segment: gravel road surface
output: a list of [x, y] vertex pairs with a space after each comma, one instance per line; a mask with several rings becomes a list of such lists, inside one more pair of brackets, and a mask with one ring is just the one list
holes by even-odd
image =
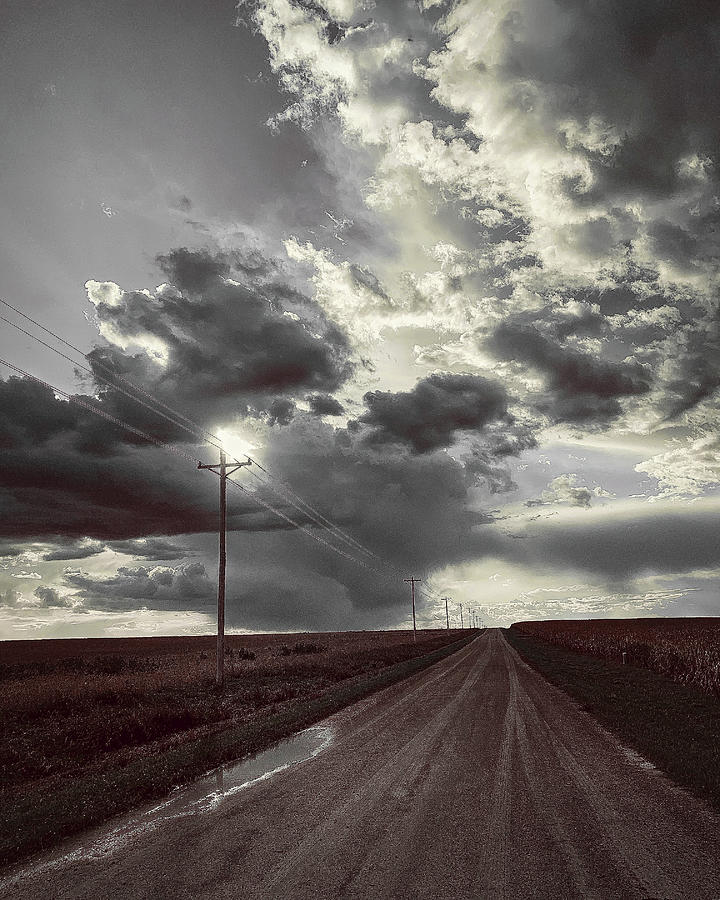
[[596, 722], [524, 664], [498, 631], [489, 631], [444, 661], [325, 720], [333, 739], [321, 753], [219, 801], [208, 811], [186, 815], [99, 851], [43, 859], [1, 883], [0, 897], [46, 899], [61, 898], [299, 898], [509, 898], [720, 898], [720, 819], [604, 731]]

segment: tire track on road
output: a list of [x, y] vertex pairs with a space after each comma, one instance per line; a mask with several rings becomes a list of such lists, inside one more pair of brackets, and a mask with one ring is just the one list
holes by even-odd
[[[395, 844], [398, 838], [393, 817], [386, 812], [384, 816], [378, 814], [379, 807], [387, 805], [389, 796], [395, 806], [411, 797], [410, 786], [423, 770], [431, 767], [446, 736], [448, 725], [462, 709], [468, 695], [475, 686], [490, 658], [490, 646], [485, 647], [479, 660], [463, 677], [460, 686], [454, 690], [451, 677], [447, 687], [452, 693], [450, 702], [443, 702], [441, 697], [433, 696], [432, 689], [440, 679], [458, 674], [458, 668], [477, 652], [477, 645], [449, 669], [417, 686], [410, 695], [359, 728], [362, 733], [370, 726], [393, 716], [395, 729], [405, 733], [404, 722], [393, 715], [399, 707], [417, 721], [418, 706], [425, 710], [440, 702], [439, 708], [423, 726], [395, 749], [383, 765], [336, 807], [332, 815], [303, 837], [293, 853], [285, 856], [251, 898], [275, 898], [283, 881], [298, 883], [299, 870], [324, 871], [336, 856], [336, 835], [342, 829], [345, 839], [355, 846], [360, 846], [363, 841], [354, 841], [351, 835], [359, 833], [365, 836], [363, 853], [352, 855], [356, 869], [349, 879], [343, 879], [343, 893], [325, 882], [323, 889], [335, 897], [350, 896], [354, 882], [366, 876], [371, 865], [370, 860], [380, 843], [391, 838]], [[351, 741], [339, 742], [330, 752], [334, 754], [341, 748], [357, 756], [365, 749], [369, 740], [358, 745]], [[360, 773], [362, 766], [359, 758], [348, 763]], [[406, 797], [397, 797], [398, 791], [405, 791]], [[387, 755], [387, 744], [381, 750]]]
[[[547, 783], [549, 769], [547, 765], [539, 765], [532, 748], [525, 722], [521, 716], [517, 716], [515, 722], [518, 747], [518, 760], [527, 790], [538, 816], [543, 822], [550, 838], [557, 849], [570, 878], [577, 896], [590, 900], [603, 900], [602, 895], [596, 892], [591, 885], [591, 874], [588, 866], [576, 846], [576, 836], [572, 835], [555, 811], [554, 802], [544, 802], [544, 795], [540, 785]], [[520, 690], [516, 671], [513, 667], [510, 671], [510, 678], [516, 686], [516, 691]]]
[[[503, 720], [499, 756], [496, 764], [485, 831], [490, 834], [490, 839], [485, 845], [485, 859], [479, 873], [479, 879], [483, 886], [482, 896], [496, 900], [504, 900], [506, 893], [507, 867], [507, 840], [510, 824], [512, 801], [510, 788], [514, 745], [516, 734], [517, 704], [517, 692], [516, 685], [510, 681], [507, 704]], [[492, 649], [497, 653], [497, 639], [493, 634]]]

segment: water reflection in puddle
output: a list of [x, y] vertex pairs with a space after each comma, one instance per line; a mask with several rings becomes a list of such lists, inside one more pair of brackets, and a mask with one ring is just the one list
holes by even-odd
[[269, 778], [283, 770], [316, 756], [330, 745], [332, 738], [332, 728], [320, 725], [309, 728], [275, 745], [267, 750], [235, 762], [224, 764], [189, 785], [177, 788], [160, 804], [131, 813], [95, 840], [77, 846], [71, 850], [57, 851], [50, 857], [4, 879], [0, 879], [0, 888], [10, 882], [76, 861], [105, 857], [115, 852], [134, 838], [154, 830], [172, 820], [208, 812], [215, 808], [227, 798], [258, 782]]
[[330, 726], [315, 726], [279, 743], [267, 750], [239, 761], [222, 765], [190, 785], [174, 790], [168, 799], [147, 813], [147, 817], [173, 818], [197, 812], [204, 812], [215, 807], [224, 799], [258, 781], [263, 780], [293, 765], [311, 758], [326, 749], [332, 739]]

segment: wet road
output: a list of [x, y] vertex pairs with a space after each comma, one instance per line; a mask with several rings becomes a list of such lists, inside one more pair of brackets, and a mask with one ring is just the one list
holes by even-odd
[[41, 862], [0, 887], [0, 896], [31, 898], [299, 898], [575, 898], [720, 898], [720, 820], [615, 740], [519, 659], [498, 631], [489, 631], [446, 660], [324, 721], [324, 743], [315, 756], [213, 802], [119, 841], [100, 840], [91, 855]]

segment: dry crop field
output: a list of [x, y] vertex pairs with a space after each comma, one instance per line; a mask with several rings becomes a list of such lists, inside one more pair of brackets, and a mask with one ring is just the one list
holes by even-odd
[[420, 631], [416, 646], [408, 631], [277, 635], [228, 636], [226, 654], [227, 689], [222, 697], [214, 691], [214, 637], [10, 641], [0, 643], [0, 785], [4, 792], [23, 791], [33, 783], [80, 772], [88, 765], [110, 756], [119, 766], [151, 747], [157, 750], [207, 732], [267, 715], [287, 701], [315, 698], [339, 682], [364, 676], [416, 656], [423, 655], [463, 636], [465, 631]]
[[512, 624], [512, 628], [529, 636], [582, 653], [621, 663], [625, 651], [627, 664], [647, 668], [683, 684], [695, 686], [720, 698], [720, 618], [659, 618], [655, 619], [596, 620], [523, 622]]

